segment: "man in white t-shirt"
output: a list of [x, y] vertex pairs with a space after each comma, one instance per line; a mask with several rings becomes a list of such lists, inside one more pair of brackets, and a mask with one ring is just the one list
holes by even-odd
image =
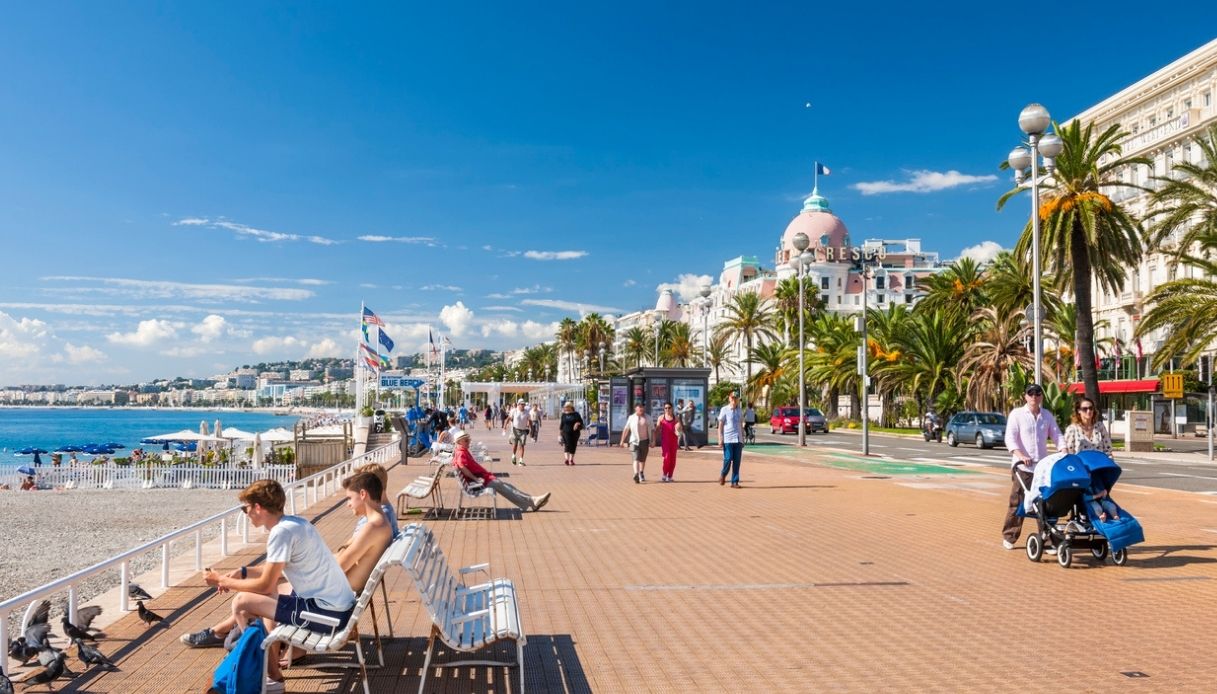
[[512, 465], [524, 465], [524, 453], [531, 426], [530, 414], [523, 399], [519, 399], [516, 404], [516, 408], [510, 412], [509, 422], [511, 427], [510, 439], [512, 447]]
[[[268, 530], [266, 561], [259, 566], [243, 567], [227, 575], [208, 570], [204, 576], [205, 582], [221, 592], [231, 591], [238, 592], [232, 602], [233, 616], [242, 624], [259, 617], [272, 621], [308, 627], [309, 623], [299, 613], [307, 611], [339, 619], [338, 630], [344, 627], [355, 605], [355, 595], [341, 566], [325, 544], [316, 528], [304, 518], [283, 514], [286, 497], [283, 488], [275, 480], [259, 480], [240, 493], [239, 498], [251, 524]], [[278, 693], [284, 690], [278, 651], [280, 644], [275, 643], [269, 656], [265, 691]], [[280, 577], [286, 577], [292, 586], [292, 594], [282, 596], [277, 589]]]
[[620, 445], [624, 447], [629, 445], [633, 452], [633, 479], [635, 483], [645, 482], [645, 464], [649, 450], [651, 434], [651, 424], [646, 416], [644, 403], [638, 402], [635, 407], [635, 413], [630, 415], [623, 430]]

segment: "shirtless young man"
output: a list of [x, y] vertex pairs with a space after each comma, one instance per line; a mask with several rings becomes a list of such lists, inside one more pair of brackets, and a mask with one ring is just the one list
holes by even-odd
[[[344, 480], [348, 506], [359, 519], [353, 536], [342, 546], [334, 557], [352, 591], [362, 590], [375, 565], [392, 540], [392, 531], [381, 508], [383, 486], [379, 478], [371, 472], [361, 472]], [[184, 634], [180, 640], [186, 645], [194, 648], [220, 646], [224, 644], [225, 638], [237, 623], [237, 600], [234, 600], [234, 614], [214, 626], [192, 634]], [[256, 580], [260, 583], [263, 567], [242, 567], [223, 577], [208, 569], [204, 580], [221, 592], [250, 590], [244, 586]], [[272, 658], [268, 676], [281, 687], [281, 665], [277, 658]], [[291, 583], [285, 582], [274, 588], [282, 598], [292, 595], [293, 589]], [[274, 690], [276, 686], [270, 685], [268, 691]]]

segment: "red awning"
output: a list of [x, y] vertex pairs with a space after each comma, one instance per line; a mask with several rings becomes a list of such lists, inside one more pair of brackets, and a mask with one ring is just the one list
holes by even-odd
[[[1149, 379], [1147, 380], [1121, 380], [1099, 381], [1099, 394], [1142, 393], [1154, 393], [1159, 391], [1159, 379]], [[1068, 392], [1072, 394], [1080, 394], [1084, 392], [1084, 384], [1079, 382], [1071, 384], [1068, 388]]]

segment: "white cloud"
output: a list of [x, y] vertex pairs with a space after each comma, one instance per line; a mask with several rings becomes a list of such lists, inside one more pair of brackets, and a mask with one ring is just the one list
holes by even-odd
[[712, 277], [708, 275], [697, 275], [689, 273], [684, 273], [679, 276], [676, 283], [661, 283], [656, 290], [661, 292], [666, 289], [670, 289], [677, 294], [681, 301], [688, 302], [696, 298], [700, 298], [701, 287], [712, 285]]
[[306, 355], [311, 358], [319, 358], [349, 356], [346, 352], [351, 350], [343, 350], [336, 341], [330, 338], [326, 338], [311, 345]]
[[48, 336], [49, 332], [45, 323], [41, 320], [26, 318], [17, 319], [4, 312], [0, 312], [0, 359], [22, 359], [36, 355], [40, 350], [40, 342]]
[[227, 325], [225, 318], [216, 314], [210, 314], [203, 319], [201, 323], [190, 328], [191, 332], [199, 335], [202, 342], [209, 342], [222, 336], [225, 332]]
[[194, 217], [181, 219], [174, 223], [175, 226], [187, 226], [229, 230], [240, 236], [247, 236], [261, 242], [305, 241], [320, 245], [334, 245], [341, 242], [326, 237], [265, 230], [238, 223], [222, 218], [215, 219]]
[[257, 355], [263, 355], [272, 354], [276, 356], [283, 356], [285, 351], [290, 350], [289, 356], [296, 354], [304, 343], [296, 337], [290, 336], [283, 337], [277, 336], [268, 336], [254, 341], [250, 347]]
[[589, 252], [580, 250], [556, 251], [544, 251], [528, 250], [523, 253], [524, 257], [535, 260], [547, 261], [552, 260], [569, 260], [581, 258], [587, 256]]
[[466, 307], [461, 301], [457, 301], [455, 305], [445, 305], [441, 310], [439, 316], [440, 321], [444, 324], [453, 335], [458, 337], [464, 335], [469, 329], [474, 317], [473, 311]]
[[906, 192], [921, 193], [935, 192], [973, 184], [989, 183], [997, 180], [997, 175], [971, 175], [952, 170], [941, 172], [926, 170], [908, 171], [909, 179], [901, 182], [888, 180], [855, 183], [852, 187], [865, 195]]
[[373, 235], [363, 235], [356, 238], [362, 241], [374, 243], [386, 243], [390, 242], [397, 243], [425, 245], [431, 247], [435, 247], [439, 246], [438, 240], [432, 237], [414, 236], [395, 236]]
[[514, 337], [518, 334], [519, 328], [519, 324], [514, 321], [506, 319], [492, 319], [484, 322], [481, 326], [480, 330], [483, 337], [489, 337], [493, 334], [497, 334], [505, 337]]
[[452, 285], [434, 284], [430, 284], [419, 287], [420, 291], [436, 291], [459, 292], [463, 291], [461, 287]]
[[99, 350], [87, 345], [76, 346], [69, 342], [64, 342], [64, 354], [68, 362], [72, 364], [80, 364], [93, 363], [103, 361], [107, 358], [107, 355]]
[[530, 320], [527, 320], [521, 326], [521, 330], [526, 337], [533, 339], [553, 338], [558, 329], [558, 323], [554, 322], [543, 324]]
[[981, 264], [992, 262], [1003, 249], [1001, 245], [993, 241], [984, 241], [978, 244], [964, 248], [960, 253], [960, 258], [968, 257]]
[[536, 306], [556, 309], [564, 311], [576, 312], [583, 314], [594, 312], [603, 314], [614, 313], [622, 313], [623, 311], [617, 308], [592, 304], [562, 300], [542, 299], [524, 299], [520, 303], [526, 305]]
[[631, 287], [636, 286], [637, 282], [632, 279], [628, 279], [623, 282], [623, 287]]
[[480, 310], [486, 311], [509, 312], [523, 312], [523, 309], [514, 306], [493, 305], [489, 306], [485, 306]]
[[[314, 297], [314, 292], [307, 289], [214, 284], [194, 284], [181, 282], [83, 276], [48, 276], [40, 278], [44, 281], [67, 282], [73, 283], [72, 287], [56, 290], [63, 293], [90, 293], [113, 294], [142, 299], [184, 298], [202, 300], [255, 302], [261, 300], [273, 300], [296, 301]], [[83, 282], [98, 282], [107, 287], [93, 287], [79, 286]]]
[[252, 277], [232, 280], [239, 283], [269, 282], [282, 283], [295, 283], [308, 286], [321, 286], [333, 284], [331, 281], [313, 278], [289, 278], [267, 277]]
[[140, 321], [136, 330], [130, 333], [115, 332], [107, 335], [107, 340], [115, 344], [137, 347], [149, 347], [176, 337], [177, 329], [174, 324], [166, 320], [154, 319]]
[[542, 286], [538, 284], [534, 284], [533, 286], [529, 287], [516, 288], [511, 291], [511, 295], [526, 295], [542, 293], [549, 293], [554, 290], [550, 287]]

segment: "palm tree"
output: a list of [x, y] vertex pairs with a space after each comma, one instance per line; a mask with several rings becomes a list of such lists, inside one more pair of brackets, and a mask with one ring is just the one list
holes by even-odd
[[708, 366], [713, 369], [715, 382], [721, 382], [720, 371], [725, 366], [729, 373], [734, 370], [731, 360], [731, 336], [724, 334], [718, 334], [713, 337], [709, 343], [706, 358]]
[[969, 407], [989, 411], [1005, 408], [1005, 382], [1009, 371], [1014, 364], [1019, 364], [1028, 370], [1035, 368], [1033, 355], [1024, 344], [1026, 329], [1021, 324], [1025, 319], [1020, 311], [1001, 316], [992, 308], [980, 308], [971, 319], [982, 326], [975, 342], [968, 346], [959, 364], [958, 373], [968, 374], [967, 403]]
[[908, 391], [924, 403], [934, 403], [947, 385], [955, 380], [954, 371], [964, 354], [969, 332], [968, 322], [955, 311], [923, 311], [919, 305], [898, 340], [903, 352], [902, 359], [884, 369], [890, 369], [896, 379], [906, 385]]
[[579, 324], [570, 317], [564, 317], [560, 323], [556, 334], [556, 338], [559, 349], [564, 353], [567, 359], [568, 371], [568, 377], [573, 379], [575, 374], [574, 365], [574, 353], [578, 342], [579, 332]]
[[769, 321], [770, 303], [753, 292], [742, 292], [735, 294], [726, 307], [726, 314], [717, 329], [718, 335], [733, 335], [737, 342], [742, 338], [745, 349], [745, 384], [750, 383], [752, 375], [750, 356], [754, 345], [759, 339], [774, 339], [775, 335]]
[[[1120, 172], [1133, 165], [1148, 165], [1151, 161], [1143, 157], [1123, 157], [1120, 143], [1129, 135], [1116, 124], [1097, 134], [1092, 123], [1083, 124], [1076, 120], [1063, 128], [1053, 125], [1063, 144], [1063, 150], [1055, 161], [1054, 184], [1045, 191], [1039, 214], [1042, 222], [1041, 254], [1047, 272], [1072, 276], [1072, 292], [1078, 313], [1077, 328], [1078, 348], [1082, 354], [1081, 371], [1087, 397], [1099, 403], [1097, 367], [1094, 362], [1094, 327], [1092, 309], [1092, 284], [1096, 279], [1102, 288], [1114, 293], [1122, 290], [1128, 269], [1139, 264], [1143, 252], [1141, 227], [1138, 221], [1104, 192], [1121, 187], [1136, 187], [1119, 179]], [[1015, 249], [1016, 254], [1027, 256], [1032, 244], [1032, 226], [1028, 223]], [[1021, 187], [1005, 193], [998, 201], [999, 209], [1012, 197], [1022, 191]]]
[[[1029, 262], [1029, 255], [1017, 255], [1007, 251], [1001, 251], [985, 272], [985, 288], [989, 306], [996, 309], [1000, 315], [1004, 315], [1031, 305], [1034, 300], [1032, 276], [1032, 268]], [[1059, 275], [1052, 277], [1041, 277], [1041, 297], [1046, 315], [1052, 315], [1063, 304], [1060, 298], [1065, 288], [1065, 277]]]
[[675, 365], [679, 367], [687, 367], [696, 356], [698, 351], [693, 345], [691, 337], [691, 329], [688, 323], [682, 322], [672, 322], [670, 332], [664, 354], [666, 363]]
[[[776, 284], [773, 304], [774, 312], [774, 329], [783, 336], [783, 342], [790, 347], [797, 339], [799, 298], [798, 296], [798, 277], [789, 277]], [[811, 317], [821, 306], [819, 293], [813, 282], [805, 277], [803, 284], [803, 308], [805, 324]]]
[[1186, 159], [1173, 165], [1173, 170], [1165, 177], [1154, 177], [1162, 186], [1152, 194], [1150, 219], [1154, 220], [1149, 231], [1149, 242], [1153, 250], [1166, 251], [1170, 246], [1176, 263], [1183, 261], [1196, 245], [1217, 233], [1217, 122], [1210, 125], [1204, 136], [1195, 139], [1201, 153], [1200, 163], [1190, 163]]
[[808, 330], [815, 347], [805, 356], [805, 381], [810, 384], [819, 384], [826, 404], [826, 412], [835, 417], [838, 411], [838, 397], [841, 392], [851, 392], [851, 407], [853, 412], [859, 412], [859, 380], [855, 366], [859, 337], [854, 329], [851, 317], [825, 312], [817, 315]]
[[868, 371], [872, 376], [875, 386], [875, 392], [880, 395], [883, 404], [882, 421], [890, 423], [890, 414], [887, 406], [893, 403], [904, 384], [895, 368], [903, 359], [902, 338], [908, 331], [913, 318], [906, 304], [888, 304], [887, 310], [877, 308], [868, 310]]
[[945, 310], [958, 312], [965, 316], [971, 315], [974, 311], [987, 303], [984, 288], [985, 283], [983, 273], [978, 263], [970, 257], [962, 257], [951, 264], [945, 270], [922, 279], [918, 282], [918, 286], [925, 294], [918, 305], [927, 311]]
[[1181, 356], [1183, 365], [1192, 363], [1217, 340], [1217, 264], [1211, 254], [1217, 252], [1217, 230], [1195, 236], [1193, 242], [1205, 256], [1186, 255], [1181, 260], [1196, 267], [1200, 276], [1175, 279], [1157, 287], [1146, 299], [1152, 306], [1137, 327], [1136, 334], [1139, 338], [1161, 328], [1167, 337], [1154, 355], [1152, 362], [1155, 368], [1162, 368], [1172, 357]]
[[[753, 350], [750, 361], [755, 361], [761, 368], [749, 383], [749, 387], [754, 396], [763, 397], [767, 406], [772, 406], [774, 389], [787, 375], [790, 362], [788, 351], [781, 343], [776, 341], [761, 344]], [[797, 374], [797, 361], [794, 368]]]
[[640, 367], [644, 356], [652, 353], [653, 336], [640, 326], [636, 325], [627, 330], [625, 334], [624, 356], [626, 363], [633, 362], [635, 367]]

